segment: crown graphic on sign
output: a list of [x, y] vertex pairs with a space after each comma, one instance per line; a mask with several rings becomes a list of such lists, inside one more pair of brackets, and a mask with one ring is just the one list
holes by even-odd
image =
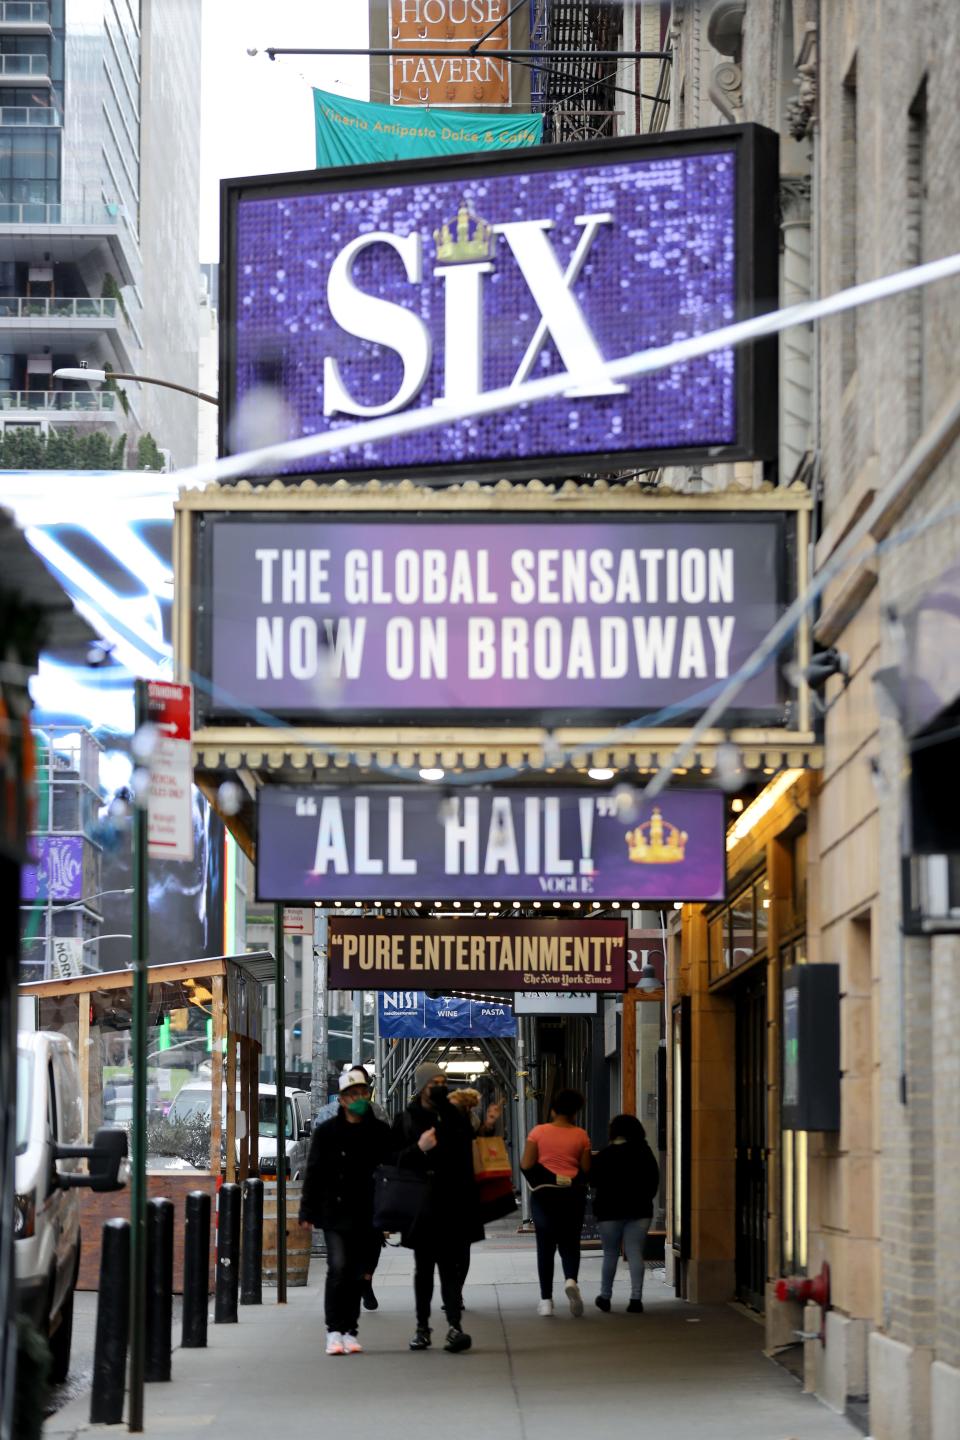
[[446, 222], [434, 232], [437, 262], [451, 264], [490, 260], [493, 255], [496, 237], [492, 226], [484, 220], [471, 214], [468, 206], [465, 202], [461, 204], [455, 223]]
[[688, 835], [677, 827], [665, 821], [659, 808], [655, 806], [650, 820], [642, 823], [625, 835], [630, 862], [641, 864], [669, 864], [683, 861]]

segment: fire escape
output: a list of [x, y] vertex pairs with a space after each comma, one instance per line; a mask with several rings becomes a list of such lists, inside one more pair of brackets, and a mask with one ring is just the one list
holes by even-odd
[[[640, 89], [640, 65], [634, 65], [629, 73], [638, 78], [619, 81], [617, 61], [590, 59], [590, 53], [627, 48], [633, 48], [633, 37], [623, 37], [624, 11], [618, 0], [530, 0], [531, 49], [568, 52], [570, 58], [555, 59], [533, 68], [531, 79], [531, 107], [544, 114], [544, 142], [583, 141], [630, 132], [635, 127], [618, 125], [618, 118], [634, 111]], [[666, 128], [670, 96], [670, 61], [661, 61], [655, 91], [641, 97], [650, 103], [648, 129], [658, 131]]]

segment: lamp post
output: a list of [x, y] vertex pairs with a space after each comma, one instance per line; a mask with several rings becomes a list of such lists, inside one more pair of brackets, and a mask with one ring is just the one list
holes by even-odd
[[128, 372], [108, 371], [85, 366], [60, 368], [53, 372], [53, 378], [103, 384], [108, 380], [125, 380], [168, 388], [214, 405], [219, 405], [218, 398], [209, 394], [181, 384], [160, 378], [133, 374]]

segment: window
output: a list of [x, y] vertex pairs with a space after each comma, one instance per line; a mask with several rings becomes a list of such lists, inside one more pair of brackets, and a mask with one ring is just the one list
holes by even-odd
[[734, 900], [731, 907], [732, 933], [731, 940], [731, 969], [752, 958], [756, 950], [754, 919], [754, 892], [752, 886]]
[[28, 128], [16, 132], [0, 130], [0, 203], [49, 205], [60, 203], [60, 136], [58, 132]]
[[709, 958], [709, 972], [711, 980], [718, 978], [730, 968], [730, 950], [728, 928], [728, 913], [726, 911], [709, 921], [708, 932]]
[[[857, 186], [857, 88], [856, 59], [843, 82], [840, 117], [840, 189], [848, 197], [841, 234], [839, 288], [847, 288], [857, 283], [858, 221]], [[857, 368], [857, 311], [849, 310], [840, 317], [841, 335], [841, 383], [844, 390]]]
[[[907, 117], [905, 235], [904, 266], [915, 266], [923, 263], [925, 251], [925, 223], [927, 172], [926, 144], [927, 138], [927, 84], [925, 78], [909, 109]], [[905, 372], [904, 396], [907, 414], [907, 447], [914, 443], [920, 433], [923, 421], [924, 290], [920, 287], [906, 296], [906, 330], [904, 350]]]

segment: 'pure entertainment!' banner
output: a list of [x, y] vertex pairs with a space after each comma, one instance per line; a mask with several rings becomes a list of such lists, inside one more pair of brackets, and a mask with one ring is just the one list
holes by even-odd
[[[785, 525], [780, 515], [674, 517], [670, 516], [513, 520], [340, 520], [309, 514], [271, 519], [207, 516], [212, 548], [211, 643], [212, 713], [227, 715], [254, 709], [294, 718], [334, 709], [339, 716], [451, 711], [509, 715], [534, 712], [642, 715], [666, 707], [699, 708], [747, 657], [780, 614]], [[778, 668], [773, 662], [743, 685], [739, 702], [749, 710], [770, 712], [778, 707]]]

